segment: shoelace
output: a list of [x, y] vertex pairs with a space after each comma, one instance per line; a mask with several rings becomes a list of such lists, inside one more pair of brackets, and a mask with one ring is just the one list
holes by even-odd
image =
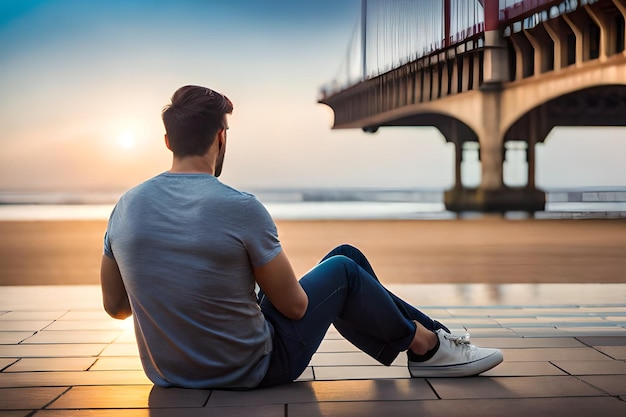
[[444, 333], [444, 338], [453, 342], [457, 345], [470, 345], [470, 334], [466, 333], [462, 336]]

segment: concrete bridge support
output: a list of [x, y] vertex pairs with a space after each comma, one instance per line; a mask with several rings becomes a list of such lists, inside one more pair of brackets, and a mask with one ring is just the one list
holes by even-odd
[[[534, 177], [535, 160], [534, 141], [530, 140], [527, 155], [529, 169], [527, 186], [522, 188], [512, 188], [505, 186], [503, 179], [504, 149], [505, 136], [502, 130], [501, 121], [503, 83], [507, 82], [510, 76], [507, 44], [501, 35], [498, 25], [499, 5], [497, 1], [485, 0], [485, 25], [483, 58], [478, 71], [482, 70], [482, 78], [480, 86], [480, 122], [476, 128], [480, 149], [481, 173], [481, 183], [477, 189], [469, 189], [462, 186], [460, 175], [456, 179], [456, 186], [445, 194], [446, 209], [453, 211], [481, 211], [485, 212], [518, 210], [531, 212], [543, 210], [545, 205], [545, 194], [535, 188]], [[459, 173], [462, 160], [458, 155], [462, 150], [456, 145], [455, 172]]]
[[476, 132], [478, 137], [481, 167], [481, 182], [477, 188], [467, 188], [462, 185], [461, 171], [462, 157], [462, 142], [446, 136], [446, 132], [442, 132], [447, 140], [455, 143], [455, 187], [445, 193], [444, 200], [447, 209], [455, 212], [470, 211], [492, 212], [521, 211], [533, 212], [543, 210], [545, 206], [545, 193], [535, 187], [535, 144], [540, 141], [536, 135], [528, 135], [527, 139], [528, 143], [527, 154], [528, 169], [526, 186], [513, 188], [505, 185], [503, 179], [503, 172], [505, 149], [505, 139], [500, 127], [501, 95], [501, 89], [481, 91], [482, 101], [482, 128]]

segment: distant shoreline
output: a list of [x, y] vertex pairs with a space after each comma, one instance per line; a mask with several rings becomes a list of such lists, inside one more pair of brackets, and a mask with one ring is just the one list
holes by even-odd
[[[265, 205], [276, 220], [448, 220], [482, 217], [480, 213], [455, 213], [447, 211], [444, 202], [444, 191], [440, 189], [394, 188], [260, 188], [249, 190]], [[0, 220], [106, 220], [122, 191], [62, 192], [6, 191], [0, 191]], [[546, 194], [546, 210], [534, 213], [512, 212], [503, 214], [506, 219], [534, 218], [539, 219], [615, 219], [626, 218], [626, 187], [587, 187], [585, 188], [551, 190]]]
[[[262, 201], [266, 203], [277, 202], [347, 202], [351, 201], [370, 202], [415, 202], [434, 203], [443, 202], [444, 189], [438, 188], [346, 187], [331, 188], [327, 187], [303, 187], [297, 188], [288, 187], [284, 188], [241, 188], [241, 190], [253, 194]], [[0, 205], [23, 204], [56, 204], [71, 205], [114, 204], [126, 190], [85, 191], [47, 191], [25, 190], [0, 190]], [[626, 186], [598, 186], [596, 187], [557, 188], [545, 190], [548, 201], [557, 202], [626, 202]]]

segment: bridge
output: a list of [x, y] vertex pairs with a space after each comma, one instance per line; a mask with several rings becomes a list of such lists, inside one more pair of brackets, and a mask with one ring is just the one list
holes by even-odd
[[[328, 105], [334, 112], [334, 129], [359, 128], [372, 133], [386, 126], [435, 126], [455, 148], [455, 187], [445, 192], [446, 208], [453, 211], [539, 211], [545, 208], [545, 193], [535, 185], [535, 144], [544, 141], [554, 126], [626, 126], [626, 37], [625, 30], [626, 0], [368, 0], [363, 0], [359, 27], [354, 36], [341, 72], [333, 82], [321, 88], [319, 102]], [[526, 152], [527, 180], [524, 186], [515, 187], [504, 185], [503, 168], [508, 151]], [[480, 184], [476, 187], [464, 186], [461, 167], [465, 153], [473, 149], [478, 151], [481, 166]]]

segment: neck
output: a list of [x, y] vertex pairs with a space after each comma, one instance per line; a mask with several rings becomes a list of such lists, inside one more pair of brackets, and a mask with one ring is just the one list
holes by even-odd
[[175, 173], [204, 173], [214, 175], [215, 171], [214, 164], [209, 161], [205, 158], [200, 156], [190, 156], [188, 157], [178, 158], [174, 157], [171, 168], [168, 172]]

